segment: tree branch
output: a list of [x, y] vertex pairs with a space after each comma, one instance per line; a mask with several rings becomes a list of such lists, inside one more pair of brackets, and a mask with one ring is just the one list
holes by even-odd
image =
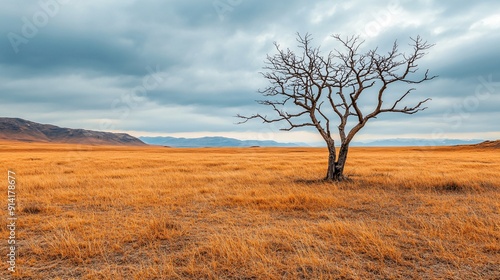
[[[423, 99], [413, 106], [402, 105], [409, 94], [416, 89], [412, 88], [399, 95], [391, 105], [384, 108], [385, 93], [394, 83], [407, 84], [419, 84], [437, 77], [430, 75], [427, 69], [421, 77], [413, 77], [420, 71], [417, 62], [426, 55], [426, 51], [433, 46], [419, 37], [411, 38], [412, 51], [408, 54], [400, 52], [397, 40], [388, 52], [381, 54], [378, 47], [361, 53], [361, 47], [364, 43], [359, 37], [353, 36], [343, 38], [339, 35], [331, 36], [340, 44], [340, 49], [335, 49], [323, 57], [320, 47], [312, 47], [313, 37], [308, 33], [303, 36], [297, 34], [298, 52], [282, 48], [278, 43], [274, 43], [276, 54], [267, 56], [262, 76], [269, 81], [269, 86], [259, 91], [266, 99], [258, 102], [271, 108], [276, 117], [258, 114], [248, 116], [236, 115], [244, 123], [252, 119], [260, 119], [265, 123], [286, 122], [288, 127], [281, 130], [290, 130], [303, 127], [315, 127], [329, 145], [334, 143], [331, 132], [332, 116], [338, 119], [338, 129], [342, 145], [348, 145], [355, 135], [365, 126], [368, 121], [382, 113], [392, 112], [408, 114], [413, 114], [426, 109], [423, 105], [431, 99]], [[376, 108], [368, 112], [359, 100], [366, 100], [371, 97]], [[354, 126], [346, 132], [347, 123], [352, 123], [351, 116], [354, 120]], [[333, 114], [329, 113], [330, 108]]]

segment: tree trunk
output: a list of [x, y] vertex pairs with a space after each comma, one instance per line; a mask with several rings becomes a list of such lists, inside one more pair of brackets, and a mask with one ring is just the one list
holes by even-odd
[[342, 143], [340, 149], [338, 159], [336, 165], [337, 172], [341, 175], [340, 180], [346, 179], [347, 178], [343, 175], [344, 169], [347, 159], [349, 144], [347, 143]]
[[327, 174], [325, 180], [332, 181], [341, 181], [345, 179], [345, 176], [343, 175], [345, 163], [346, 163], [348, 150], [348, 144], [342, 144], [339, 153], [338, 161], [336, 158], [336, 153], [335, 148], [333, 144], [332, 145], [328, 144], [329, 156], [328, 161], [328, 165]]

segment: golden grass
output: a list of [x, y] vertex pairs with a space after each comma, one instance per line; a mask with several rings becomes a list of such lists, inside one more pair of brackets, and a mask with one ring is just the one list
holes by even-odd
[[[463, 148], [352, 148], [346, 170], [352, 181], [339, 184], [321, 182], [326, 166], [326, 150], [317, 148], [288, 148], [178, 149], [154, 147], [108, 147], [2, 142], [0, 146], [2, 158], [0, 165], [5, 189], [8, 168], [17, 172], [18, 210], [18, 240], [17, 279], [402, 279], [500, 279], [500, 152], [494, 149]], [[0, 279], [9, 277], [6, 262], [2, 261]], [[2, 222], [7, 220], [5, 206], [0, 215]], [[0, 230], [0, 236], [9, 236], [4, 225]], [[2, 245], [0, 255], [7, 255], [7, 246]]]

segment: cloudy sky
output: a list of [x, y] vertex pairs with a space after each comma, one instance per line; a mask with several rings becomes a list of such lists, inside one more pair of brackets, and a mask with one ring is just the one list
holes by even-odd
[[136, 136], [162, 135], [195, 137], [219, 135], [247, 139], [312, 142], [321, 141], [313, 131], [279, 132], [280, 124], [267, 125], [256, 121], [237, 126], [236, 114], [266, 113], [266, 109], [255, 103], [259, 98], [258, 90], [266, 86], [266, 82], [259, 73], [267, 54], [274, 54], [273, 41], [290, 48], [296, 47], [295, 34], [309, 32], [325, 52], [336, 47], [332, 34], [359, 35], [368, 48], [390, 46], [395, 39], [403, 46], [418, 34], [435, 45], [418, 65], [440, 77], [425, 84], [418, 85], [413, 98], [432, 98], [426, 111], [413, 115], [392, 114], [380, 117], [367, 125], [355, 140], [413, 137], [422, 138], [500, 139], [500, 3], [495, 0], [463, 1], [407, 0], [391, 1], [336, 1], [192, 0], [188, 1], [168, 0], [61, 0], [15, 1], [1, 0], [0, 21], [0, 116], [22, 118], [66, 127], [127, 132]]

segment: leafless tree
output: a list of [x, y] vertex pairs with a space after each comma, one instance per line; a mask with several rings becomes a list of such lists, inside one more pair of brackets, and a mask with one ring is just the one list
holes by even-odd
[[[399, 92], [388, 91], [393, 89], [393, 84], [399, 83], [415, 85], [436, 77], [428, 75], [429, 69], [418, 78], [414, 77], [419, 70], [417, 61], [421, 59], [432, 46], [418, 37], [411, 40], [412, 51], [408, 53], [400, 52], [396, 40], [388, 53], [379, 54], [378, 47], [361, 53], [363, 41], [354, 36], [343, 39], [338, 35], [332, 36], [342, 49], [329, 51], [327, 56], [322, 55], [319, 47], [312, 47], [312, 38], [310, 34], [303, 36], [297, 34], [299, 52], [297, 53], [289, 49], [282, 49], [279, 44], [274, 43], [277, 54], [267, 57], [263, 75], [270, 83], [268, 87], [259, 91], [267, 100], [257, 101], [263, 105], [270, 106], [276, 114], [275, 118], [260, 114], [248, 116], [236, 116], [243, 119], [240, 124], [252, 119], [261, 119], [264, 123], [285, 122], [285, 131], [303, 127], [314, 127], [325, 141], [329, 152], [326, 180], [340, 181], [346, 178], [343, 173], [347, 158], [349, 146], [354, 137], [371, 119], [376, 118], [380, 113], [393, 113], [414, 114], [427, 108], [422, 106], [429, 98], [418, 101], [411, 105], [403, 105], [403, 100], [416, 89], [412, 88]], [[337, 125], [340, 148], [337, 154], [332, 133], [332, 125]]]

